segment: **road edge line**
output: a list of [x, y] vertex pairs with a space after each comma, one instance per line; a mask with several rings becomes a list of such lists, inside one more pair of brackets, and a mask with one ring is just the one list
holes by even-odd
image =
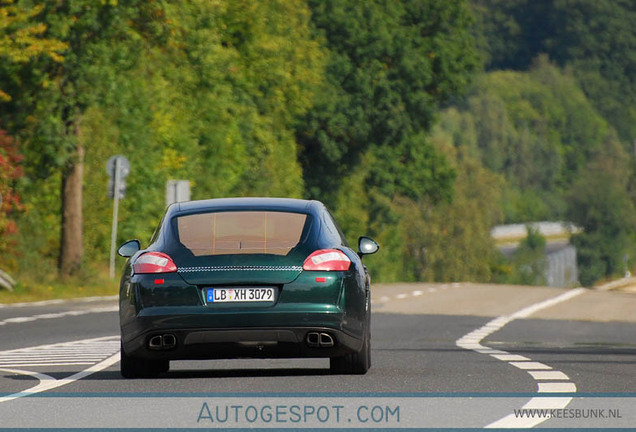
[[[494, 358], [509, 364], [523, 362], [502, 360], [496, 357], [513, 354], [481, 345], [481, 341], [492, 334], [500, 330], [509, 323], [518, 319], [524, 319], [537, 312], [573, 298], [587, 291], [585, 288], [576, 288], [556, 296], [525, 307], [514, 313], [500, 316], [490, 321], [483, 326], [468, 333], [456, 341], [456, 345], [461, 348], [492, 356]], [[559, 389], [568, 388], [568, 393], [576, 392], [576, 385], [569, 381], [569, 377], [561, 372], [547, 365], [533, 361], [528, 357], [527, 362], [540, 368], [523, 369], [531, 375], [536, 381], [543, 380], [542, 376], [559, 376], [558, 384], [572, 384], [565, 386], [539, 386], [540, 382], [537, 383], [538, 390], [544, 390], [537, 394], [546, 394], [563, 393]], [[538, 418], [526, 417], [510, 414], [489, 424], [484, 428], [531, 428], [546, 421], [550, 417]], [[572, 401], [573, 397], [542, 397], [538, 396], [530, 399], [519, 411], [537, 409], [563, 409]], [[545, 373], [541, 375], [535, 373], [540, 370], [544, 372], [547, 368], [553, 375]]]

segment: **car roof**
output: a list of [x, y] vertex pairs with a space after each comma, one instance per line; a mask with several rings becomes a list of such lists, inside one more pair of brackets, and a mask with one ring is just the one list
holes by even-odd
[[287, 198], [242, 198], [224, 198], [192, 201], [177, 203], [170, 206], [167, 212], [173, 214], [187, 214], [203, 212], [226, 211], [230, 211], [234, 210], [238, 211], [261, 210], [284, 211], [313, 214], [319, 213], [319, 209], [324, 208], [324, 205], [318, 201]]

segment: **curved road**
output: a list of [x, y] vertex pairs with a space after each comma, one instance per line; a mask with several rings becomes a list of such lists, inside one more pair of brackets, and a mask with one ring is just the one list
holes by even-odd
[[[630, 427], [636, 424], [634, 384], [636, 380], [636, 295], [630, 293], [468, 284], [394, 284], [373, 286], [372, 367], [366, 376], [330, 375], [326, 359], [280, 360], [233, 360], [172, 363], [170, 372], [154, 380], [124, 380], [119, 376], [117, 307], [115, 298], [95, 298], [72, 301], [0, 306], [0, 428], [87, 427], [168, 427], [189, 428], [212, 427], [371, 427], [465, 428], [497, 427], [530, 428]], [[517, 411], [536, 408], [549, 410], [542, 413]]]

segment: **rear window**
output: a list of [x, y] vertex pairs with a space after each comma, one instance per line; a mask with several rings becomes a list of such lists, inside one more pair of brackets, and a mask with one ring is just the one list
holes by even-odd
[[300, 243], [307, 218], [306, 214], [266, 211], [238, 211], [236, 212], [223, 212], [196, 214], [178, 217], [176, 223], [180, 242], [196, 256], [238, 254], [264, 254], [287, 255], [289, 251]]

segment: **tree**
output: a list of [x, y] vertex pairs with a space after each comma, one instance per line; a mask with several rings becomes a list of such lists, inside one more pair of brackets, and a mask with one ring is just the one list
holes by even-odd
[[[43, 37], [47, 29], [46, 25], [36, 22], [35, 18], [42, 10], [43, 6], [39, 5], [28, 9], [23, 8], [15, 4], [14, 0], [4, 0], [0, 7], [0, 59], [12, 65], [20, 65], [40, 56], [48, 56], [52, 61], [62, 62], [61, 52], [68, 46], [59, 40]], [[0, 101], [9, 101], [12, 97], [0, 88]]]
[[501, 202], [506, 222], [513, 223], [550, 219], [559, 220], [565, 216], [566, 205], [564, 197], [571, 184], [580, 176], [584, 167], [604, 145], [604, 141], [611, 128], [595, 109], [572, 75], [559, 69], [544, 57], [539, 57], [529, 71], [493, 71], [477, 78], [465, 102], [458, 104], [456, 115], [465, 126], [461, 127], [447, 121], [442, 121], [442, 127], [454, 136], [455, 145], [462, 147], [462, 152], [477, 156], [486, 168], [505, 176], [506, 181]]
[[623, 140], [629, 143], [636, 135], [636, 112], [633, 108], [636, 98], [636, 84], [633, 78], [636, 67], [636, 32], [632, 24], [636, 18], [636, 4], [628, 0], [560, 0], [554, 1], [516, 0], [471, 0], [479, 24], [476, 29], [482, 35], [481, 46], [487, 53], [487, 68], [491, 70], [504, 69], [527, 70], [538, 55], [546, 54], [561, 67], [569, 67], [596, 108], [616, 129]]
[[[127, 195], [120, 208], [120, 239], [149, 237], [164, 209], [164, 186], [167, 179], [193, 179], [193, 199], [242, 195], [302, 196], [303, 184], [293, 125], [312, 105], [315, 88], [323, 78], [324, 50], [311, 34], [309, 9], [302, 0], [264, 2], [245, 0], [231, 2], [187, 1], [175, 3], [138, 1], [128, 2], [45, 2], [32, 13], [33, 19], [46, 25], [48, 37], [55, 36], [67, 44], [62, 64], [47, 58], [35, 60], [16, 70], [0, 63], [0, 81], [9, 83], [13, 99], [0, 107], [0, 116], [12, 133], [21, 136], [26, 178], [20, 185], [27, 205], [34, 210], [23, 216], [23, 244], [38, 245], [38, 257], [24, 247], [25, 256], [44, 261], [58, 255], [62, 275], [79, 271], [82, 242], [90, 262], [104, 261], [110, 243], [110, 204], [105, 195], [105, 161], [117, 152], [127, 155], [133, 169], [127, 180]], [[60, 201], [67, 207], [83, 193], [91, 198], [82, 205], [76, 200], [71, 213], [62, 211]], [[63, 231], [61, 240], [50, 233]], [[81, 221], [92, 229], [81, 231]], [[33, 5], [23, 0], [25, 11]]]
[[[376, 0], [365, 2], [341, 1], [311, 1], [312, 21], [318, 36], [323, 36], [330, 51], [327, 67], [327, 85], [317, 96], [314, 108], [299, 127], [297, 134], [301, 149], [300, 157], [309, 196], [320, 198], [330, 204], [336, 201], [341, 179], [359, 162], [368, 150], [382, 159], [380, 165], [387, 163], [386, 156], [396, 154], [395, 163], [410, 163], [413, 152], [423, 152], [434, 157], [434, 150], [417, 135], [431, 127], [438, 107], [463, 89], [477, 64], [472, 38], [468, 32], [469, 14], [464, 2], [434, 0], [400, 3]], [[446, 194], [450, 184], [442, 174], [424, 187], [434, 193]], [[439, 173], [446, 169], [440, 164]]]
[[546, 281], [546, 266], [547, 262], [545, 254], [546, 240], [540, 233], [538, 229], [528, 225], [526, 238], [522, 240], [514, 254], [512, 261], [513, 272], [509, 277], [508, 283], [527, 285], [545, 285]]
[[[303, 189], [301, 169], [297, 161], [297, 148], [293, 134], [293, 125], [312, 105], [315, 89], [322, 80], [324, 51], [313, 38], [309, 24], [310, 12], [302, 0], [262, 2], [250, 0], [242, 0], [226, 3], [213, 3], [206, 1], [192, 1], [175, 8], [176, 30], [185, 44], [185, 49], [175, 55], [182, 62], [174, 70], [186, 64], [190, 69], [186, 86], [179, 86], [193, 106], [189, 114], [200, 118], [197, 123], [191, 122], [191, 136], [195, 137], [200, 162], [191, 161], [200, 174], [199, 193], [209, 196], [243, 195], [248, 194], [301, 196]], [[215, 176], [206, 175], [212, 166]]]
[[[82, 128], [83, 117], [88, 108], [95, 105], [108, 91], [118, 73], [134, 64], [135, 46], [144, 32], [155, 32], [145, 27], [161, 17], [159, 5], [141, 1], [121, 5], [108, 1], [97, 3], [88, 0], [71, 2], [46, 1], [36, 6], [25, 0], [19, 4], [34, 22], [37, 29], [46, 29], [46, 36], [64, 43], [63, 62], [57, 56], [40, 57], [18, 71], [4, 69], [3, 74], [11, 78], [12, 87], [10, 93], [15, 96], [15, 101], [6, 105], [1, 115], [14, 130], [20, 131], [26, 145], [25, 153], [30, 164], [29, 175], [45, 177], [57, 172], [61, 175], [61, 221], [59, 269], [63, 276], [75, 274], [80, 270], [83, 258], [83, 206], [82, 195], [83, 169], [86, 141]], [[112, 45], [112, 41], [120, 41], [115, 50]]]
[[573, 185], [567, 197], [568, 203], [568, 216], [571, 221], [582, 227], [583, 231], [572, 238], [572, 242], [577, 248], [577, 253], [580, 269], [580, 280], [583, 285], [590, 286], [603, 277], [620, 274], [623, 270], [623, 256], [627, 254], [633, 256], [636, 249], [633, 245], [636, 238], [636, 208], [629, 194], [628, 185], [630, 168], [629, 161], [616, 136], [608, 134], [604, 147], [588, 164], [582, 174]]
[[22, 157], [18, 154], [16, 142], [3, 130], [0, 129], [0, 254], [3, 258], [2, 266], [6, 266], [10, 256], [11, 238], [17, 231], [18, 227], [12, 217], [12, 213], [22, 210], [22, 206], [19, 195], [15, 189], [14, 184], [23, 174], [20, 164]]
[[[433, 124], [439, 107], [464, 90], [478, 62], [473, 39], [469, 32], [470, 15], [464, 1], [427, 0], [416, 2], [366, 1], [312, 1], [312, 22], [316, 35], [324, 40], [328, 50], [325, 85], [316, 95], [313, 108], [298, 125], [296, 135], [300, 148], [300, 158], [307, 195], [321, 200], [334, 209], [339, 220], [343, 220], [345, 233], [352, 238], [365, 233], [375, 236], [383, 245], [383, 260], [392, 266], [369, 266], [386, 280], [401, 278], [400, 269], [405, 263], [405, 240], [409, 235], [399, 223], [403, 199], [417, 203], [421, 200], [442, 201], [451, 199], [456, 172], [444, 156], [434, 148], [426, 135]], [[367, 222], [363, 228], [356, 220]], [[353, 190], [361, 192], [354, 197]]]

